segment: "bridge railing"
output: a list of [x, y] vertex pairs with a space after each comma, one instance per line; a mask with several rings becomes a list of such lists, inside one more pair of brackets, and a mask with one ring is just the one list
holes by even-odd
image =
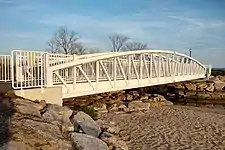
[[187, 80], [189, 76], [200, 75], [205, 73], [205, 68], [190, 58], [182, 55], [170, 54], [151, 52], [153, 53], [139, 54], [133, 54], [115, 57], [111, 58], [111, 57], [103, 59], [88, 62], [79, 64], [75, 66], [70, 67], [66, 67], [63, 69], [54, 70], [59, 74], [54, 76], [53, 80], [53, 84], [64, 83], [65, 85], [71, 83], [75, 84], [81, 82], [89, 82], [91, 86], [91, 82], [109, 81], [110, 82], [117, 80], [121, 80], [144, 79], [148, 78], [151, 79], [163, 77], [180, 77]]
[[29, 51], [18, 50], [14, 50], [11, 54], [12, 58], [11, 61], [11, 65], [13, 65], [12, 70], [12, 86], [14, 89], [27, 88], [42, 87], [46, 85], [46, 74], [48, 66], [48, 59], [47, 52]]
[[0, 81], [2, 82], [6, 82], [11, 81], [11, 56], [9, 55], [0, 55]]
[[[12, 84], [14, 89], [26, 88], [41, 87], [58, 84], [74, 84], [82, 82], [93, 82], [108, 81], [110, 82], [118, 80], [147, 79], [164, 77], [181, 76], [187, 76], [197, 74], [204, 74], [206, 69], [194, 60], [184, 55], [180, 55], [175, 53], [171, 53], [155, 51], [137, 52], [137, 54], [133, 52], [129, 53], [108, 53], [101, 54], [82, 56], [59, 54], [54, 54], [46, 52], [30, 51], [14, 50], [11, 55], [12, 75], [11, 74]], [[51, 70], [51, 69], [58, 66], [62, 65], [66, 63], [65, 67]], [[66, 65], [72, 63], [76, 64], [74, 65]]]

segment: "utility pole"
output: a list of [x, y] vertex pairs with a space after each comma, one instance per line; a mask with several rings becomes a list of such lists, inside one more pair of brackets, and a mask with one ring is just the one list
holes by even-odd
[[191, 58], [192, 55], [192, 49], [190, 47], [189, 52]]

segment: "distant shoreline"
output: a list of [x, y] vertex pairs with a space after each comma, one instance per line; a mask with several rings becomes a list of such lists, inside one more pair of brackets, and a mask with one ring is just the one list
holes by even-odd
[[220, 75], [221, 76], [225, 76], [225, 68], [212, 68], [211, 76], [212, 74], [212, 76], [216, 76]]
[[225, 68], [212, 68], [212, 70], [225, 70]]

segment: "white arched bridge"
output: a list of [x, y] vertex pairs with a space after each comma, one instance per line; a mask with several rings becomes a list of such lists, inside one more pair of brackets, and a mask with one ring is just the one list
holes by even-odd
[[114, 52], [79, 55], [54, 54], [52, 53], [35, 51], [13, 50], [11, 55], [1, 55], [1, 60], [0, 79], [10, 84], [13, 90], [19, 95], [34, 99], [42, 99], [49, 98], [51, 102], [55, 103], [56, 99], [68, 98], [99, 93], [149, 86], [164, 84], [190, 80], [204, 78], [210, 75], [211, 69], [201, 63], [193, 58], [183, 54], [171, 51], [159, 50], [145, 50], [122, 52]]

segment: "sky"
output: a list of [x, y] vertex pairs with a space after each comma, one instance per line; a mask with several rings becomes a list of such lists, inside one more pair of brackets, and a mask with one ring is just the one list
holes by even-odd
[[87, 47], [100, 49], [102, 51], [111, 51], [111, 45], [108, 36], [115, 33], [123, 34], [130, 37], [132, 41], [138, 41], [146, 43], [150, 49], [159, 49], [177, 51], [185, 54], [189, 54], [189, 48], [192, 48], [192, 56], [205, 64], [211, 64], [215, 67], [225, 67], [225, 0], [112, 0], [50, 0], [0, 0], [0, 53], [10, 53], [11, 50], [16, 49], [39, 50], [45, 51], [48, 48], [46, 43], [53, 35], [56, 30], [62, 26], [67, 26], [67, 28], [76, 32], [79, 37], [81, 42]]

